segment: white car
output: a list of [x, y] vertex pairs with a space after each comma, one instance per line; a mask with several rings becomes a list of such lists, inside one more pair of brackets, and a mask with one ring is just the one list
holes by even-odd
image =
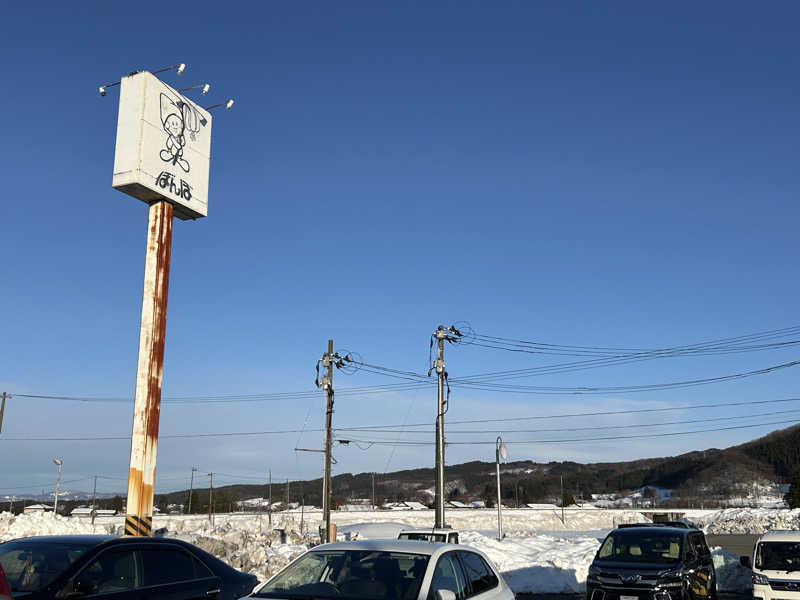
[[399, 532], [397, 540], [410, 540], [459, 544], [459, 533], [453, 529], [431, 528], [426, 529], [404, 529]]
[[793, 531], [771, 530], [760, 536], [755, 546], [753, 557], [745, 556], [741, 557], [741, 564], [752, 569], [753, 596], [765, 600], [783, 599], [788, 600], [800, 600], [800, 531]]
[[291, 599], [416, 600], [514, 600], [514, 594], [488, 558], [476, 549], [461, 545], [396, 540], [367, 540], [351, 542], [325, 544], [313, 548], [298, 558], [266, 582], [254, 590], [252, 596], [259, 598]]

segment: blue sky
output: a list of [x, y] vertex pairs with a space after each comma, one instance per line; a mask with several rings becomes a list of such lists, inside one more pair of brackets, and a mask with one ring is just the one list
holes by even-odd
[[[427, 369], [428, 338], [437, 324], [465, 320], [479, 333], [565, 344], [660, 347], [795, 325], [797, 300], [798, 68], [796, 3], [693, 3], [647, 6], [637, 3], [423, 3], [317, 2], [134, 4], [90, 2], [6, 5], [0, 26], [4, 181], [0, 309], [0, 388], [11, 393], [131, 397], [134, 387], [147, 207], [111, 188], [118, 93], [99, 98], [96, 87], [131, 72], [186, 61], [185, 75], [164, 74], [170, 85], [212, 82], [209, 103], [235, 97], [234, 110], [215, 115], [208, 219], [175, 223], [164, 379], [165, 397], [313, 390], [314, 366], [329, 338], [372, 363], [421, 373]], [[100, 481], [106, 491], [125, 490], [128, 443], [3, 441], [3, 437], [129, 435], [131, 406], [13, 398], [8, 404], [0, 446], [2, 488], [37, 491], [54, 478], [53, 455], [64, 458], [64, 477], [86, 490], [91, 473], [120, 478]], [[769, 375], [687, 390], [608, 396], [522, 396], [465, 390], [453, 393], [450, 420], [792, 397], [798, 374], [790, 369]], [[160, 490], [184, 487], [191, 466], [239, 476], [318, 477], [322, 458], [293, 452], [298, 435], [161, 441], [158, 475]], [[320, 428], [324, 403], [321, 393], [315, 400], [163, 407], [162, 434]], [[782, 363], [798, 357], [791, 349], [729, 356], [673, 359], [522, 381], [538, 385], [622, 385], [710, 377]], [[511, 458], [593, 461], [657, 456], [739, 443], [776, 428], [768, 426], [696, 435], [608, 442], [511, 446]], [[430, 391], [337, 399], [336, 426], [433, 421], [436, 396]], [[360, 472], [433, 465], [433, 448], [337, 447], [335, 472]], [[461, 346], [446, 350], [450, 376], [550, 364], [553, 359]], [[453, 446], [447, 462], [493, 458], [490, 446]], [[571, 420], [568, 425], [654, 423], [653, 415]], [[758, 408], [681, 411], [683, 419], [747, 415]], [[387, 384], [394, 380], [336, 373], [337, 387]], [[312, 431], [300, 437], [300, 446], [320, 447], [322, 435]]]

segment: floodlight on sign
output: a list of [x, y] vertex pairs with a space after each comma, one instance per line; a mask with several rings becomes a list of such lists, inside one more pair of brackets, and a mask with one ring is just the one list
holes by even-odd
[[200, 89], [203, 95], [207, 94], [210, 89], [210, 83], [206, 83], [204, 84], [200, 84], [179, 89], [178, 91], [182, 93], [187, 91], [196, 89]]
[[221, 106], [225, 106], [226, 110], [228, 110], [232, 107], [234, 103], [234, 99], [228, 99], [227, 101], [219, 103], [206, 107], [205, 110], [208, 111]]

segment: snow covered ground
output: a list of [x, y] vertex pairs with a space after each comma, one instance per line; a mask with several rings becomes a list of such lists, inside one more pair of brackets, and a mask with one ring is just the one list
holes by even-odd
[[[515, 592], [550, 593], [578, 593], [584, 590], [588, 568], [603, 536], [620, 523], [650, 520], [642, 512], [629, 510], [567, 509], [562, 523], [560, 510], [515, 509], [503, 511], [503, 520], [506, 539], [496, 540], [496, 511], [471, 509], [446, 511], [447, 522], [461, 533], [461, 541], [485, 552], [496, 564]], [[271, 526], [267, 516], [240, 513], [216, 515], [213, 527], [206, 516], [155, 516], [154, 529], [160, 534], [192, 542], [213, 553], [235, 567], [254, 574], [262, 581], [279, 570], [313, 543], [321, 518], [320, 510], [297, 510], [273, 514]], [[712, 534], [741, 533], [759, 534], [768, 529], [800, 529], [800, 510], [757, 509], [695, 510], [685, 511], [687, 517]], [[31, 535], [92, 533], [122, 534], [123, 517], [101, 517], [92, 525], [89, 519], [37, 514], [15, 516], [0, 512], [0, 541]], [[339, 539], [395, 537], [402, 527], [430, 527], [433, 521], [433, 511], [360, 511], [332, 513], [332, 520], [338, 525]], [[749, 586], [750, 571], [739, 566], [738, 559], [716, 547], [713, 551], [720, 591], [745, 591]], [[286, 531], [286, 541], [282, 543], [279, 527]]]

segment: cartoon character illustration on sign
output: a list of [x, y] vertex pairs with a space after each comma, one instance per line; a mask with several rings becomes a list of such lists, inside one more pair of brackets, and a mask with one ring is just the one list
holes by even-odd
[[168, 134], [165, 144], [165, 148], [160, 151], [161, 160], [180, 166], [186, 172], [190, 172], [190, 165], [183, 155], [186, 142], [185, 134], [189, 133], [190, 139], [195, 140], [195, 135], [207, 122], [194, 107], [182, 100], [174, 100], [162, 92], [160, 96], [161, 120], [164, 130]]

